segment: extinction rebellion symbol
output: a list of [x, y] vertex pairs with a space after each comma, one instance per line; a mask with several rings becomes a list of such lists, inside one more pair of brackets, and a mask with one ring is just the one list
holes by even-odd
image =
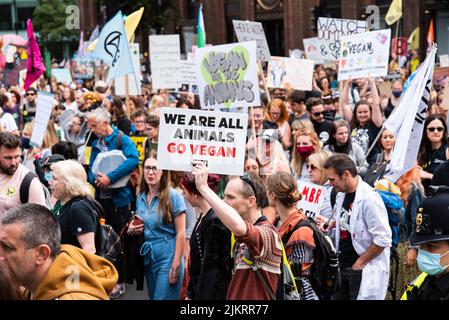
[[116, 62], [119, 60], [120, 56], [120, 44], [123, 34], [117, 31], [114, 31], [109, 34], [106, 38], [104, 42], [104, 48], [107, 53], [113, 58], [112, 65], [112, 67], [115, 67]]

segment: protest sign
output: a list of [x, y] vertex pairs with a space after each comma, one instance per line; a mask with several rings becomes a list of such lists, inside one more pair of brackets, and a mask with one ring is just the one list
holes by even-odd
[[440, 62], [440, 66], [441, 68], [445, 67], [449, 67], [449, 54], [444, 54], [446, 55], [440, 55], [439, 58]]
[[324, 41], [320, 40], [316, 37], [315, 38], [311, 38], [303, 39], [304, 49], [305, 54], [307, 58], [313, 60], [315, 64], [321, 64], [325, 62], [326, 61], [333, 61], [337, 60], [338, 56], [337, 57], [337, 58], [332, 55], [330, 51], [325, 51], [321, 49], [321, 47], [325, 48], [326, 44], [325, 45]]
[[338, 60], [341, 46], [340, 41], [342, 37], [357, 34], [363, 33], [367, 31], [367, 22], [365, 21], [341, 19], [320, 17], [317, 22], [319, 53], [324, 60]]
[[407, 50], [408, 46], [407, 42], [408, 38], [406, 37], [400, 37], [396, 38], [396, 37], [392, 39], [391, 46], [391, 54], [392, 56], [396, 55], [401, 56], [406, 56], [407, 54]]
[[150, 47], [151, 72], [152, 76], [152, 89], [166, 89], [170, 88], [172, 89], [180, 87], [179, 74], [180, 62], [181, 58], [180, 51], [180, 40], [179, 35], [153, 35], [149, 37]]
[[[129, 44], [131, 55], [131, 57], [134, 69], [134, 73], [127, 75], [128, 79], [128, 95], [141, 95], [141, 82], [143, 78], [142, 76], [140, 64], [140, 52], [138, 43]], [[125, 76], [115, 78], [115, 94], [118, 95], [122, 95], [122, 96], [126, 95], [126, 76]]]
[[367, 77], [382, 77], [388, 75], [388, 65], [390, 50], [391, 29], [381, 30], [348, 36], [341, 39], [341, 52], [339, 62], [339, 68], [338, 81], [352, 79]]
[[392, 96], [392, 87], [391, 89], [392, 82], [390, 81], [384, 81], [378, 85], [379, 94], [380, 98], [388, 98]]
[[257, 71], [257, 66], [256, 41], [238, 43], [202, 48], [198, 48], [196, 54], [196, 67], [201, 105], [202, 109], [254, 106], [260, 105], [260, 96], [259, 83]]
[[305, 215], [313, 219], [319, 214], [320, 214], [320, 210], [324, 200], [326, 189], [324, 186], [317, 185], [309, 182], [298, 180], [298, 190], [302, 195], [302, 199], [298, 202], [297, 207], [298, 209], [302, 209]]
[[88, 57], [78, 57], [73, 60], [73, 65], [74, 77], [77, 79], [90, 79], [94, 78], [94, 61], [92, 58]]
[[274, 57], [274, 55], [268, 65], [268, 69], [267, 86], [271, 88], [286, 88], [291, 87], [297, 90], [311, 91], [313, 78], [314, 64], [313, 60], [299, 59], [279, 57]]
[[182, 60], [180, 62], [180, 83], [183, 85], [198, 85], [197, 75], [196, 73], [196, 69], [195, 67], [196, 65], [194, 61], [190, 61]]
[[144, 159], [145, 147], [145, 143], [147, 139], [147, 137], [145, 136], [130, 136], [131, 139], [135, 145], [137, 149], [139, 156], [139, 160], [140, 164], [142, 164]]
[[38, 94], [36, 108], [36, 113], [34, 125], [32, 134], [30, 140], [30, 144], [34, 146], [41, 147], [43, 143], [44, 135], [47, 129], [48, 122], [50, 118], [52, 110], [54, 98], [55, 95], [40, 91]]
[[239, 42], [256, 41], [257, 45], [257, 56], [258, 60], [263, 61], [271, 61], [271, 56], [262, 23], [258, 22], [251, 21], [247, 21], [233, 20], [233, 24], [236, 35]]
[[210, 173], [229, 175], [241, 175], [243, 172], [247, 129], [248, 115], [240, 113], [220, 112], [171, 108], [161, 108], [157, 161], [159, 169], [191, 172], [192, 168], [192, 160], [200, 160], [206, 162]]
[[72, 79], [71, 74], [69, 69], [59, 68], [52, 68], [51, 70], [52, 76], [54, 76], [55, 77], [57, 82], [59, 83], [63, 83], [69, 85], [72, 81]]

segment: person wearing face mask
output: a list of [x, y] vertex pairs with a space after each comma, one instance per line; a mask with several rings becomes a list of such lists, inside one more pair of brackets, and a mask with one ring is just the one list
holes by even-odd
[[433, 197], [424, 199], [418, 209], [415, 222], [415, 230], [410, 239], [410, 244], [418, 247], [417, 263], [419, 268], [423, 273], [416, 278], [407, 288], [400, 300], [449, 300], [449, 219], [447, 218], [449, 214], [449, 188], [445, 187], [436, 187], [435, 195]]
[[321, 151], [321, 144], [319, 139], [316, 133], [305, 128], [301, 128], [298, 133], [295, 141], [294, 142], [294, 150], [292, 160], [290, 165], [294, 175], [296, 179], [304, 181], [310, 181], [310, 176], [307, 169], [306, 162], [307, 158], [314, 153]]
[[402, 96], [403, 88], [403, 83], [399, 80], [395, 80], [397, 81], [392, 82], [391, 86], [392, 92], [392, 96], [383, 100], [381, 106], [384, 113], [386, 120], [390, 116], [394, 108], [399, 105], [401, 94]]

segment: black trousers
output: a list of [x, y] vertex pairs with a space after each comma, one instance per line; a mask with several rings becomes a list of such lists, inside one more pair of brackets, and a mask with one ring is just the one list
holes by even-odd
[[352, 267], [348, 267], [341, 270], [341, 289], [332, 296], [332, 300], [357, 300], [357, 298], [359, 291], [362, 278], [362, 270], [353, 270]]
[[[102, 205], [105, 213], [106, 224], [110, 225], [119, 236], [121, 231], [128, 221], [131, 215], [130, 211], [129, 206], [121, 208], [115, 207], [113, 204], [112, 199], [103, 199], [97, 198], [96, 200]], [[119, 260], [116, 266], [117, 270], [119, 274], [119, 278], [118, 283], [121, 283], [125, 281], [124, 267], [125, 263], [123, 255]]]

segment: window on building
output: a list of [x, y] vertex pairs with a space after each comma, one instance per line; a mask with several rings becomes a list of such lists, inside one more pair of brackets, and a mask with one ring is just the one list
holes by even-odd
[[20, 8], [21, 7], [17, 8], [18, 24], [18, 29], [21, 30], [26, 30], [26, 25], [27, 19], [33, 16], [34, 7], [26, 7]]
[[13, 30], [12, 21], [12, 17], [11, 12], [12, 12], [10, 4], [2, 4], [4, 5], [0, 5], [0, 30], [4, 31], [9, 30]]

